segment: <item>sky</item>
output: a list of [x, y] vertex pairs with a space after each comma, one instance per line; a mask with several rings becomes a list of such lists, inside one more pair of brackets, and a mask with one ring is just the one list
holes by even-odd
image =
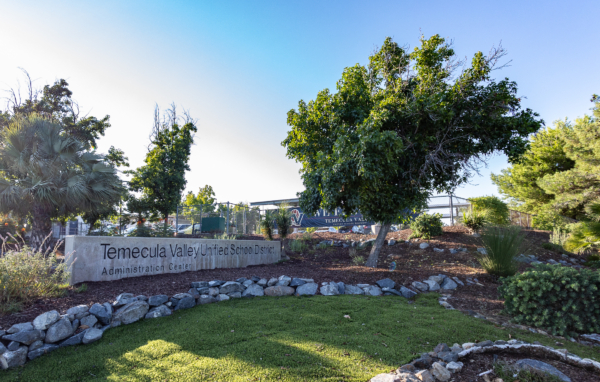
[[[287, 158], [282, 142], [290, 128], [286, 123], [288, 111], [297, 107], [299, 100], [311, 101], [321, 89], [334, 89], [345, 67], [368, 63], [368, 56], [389, 36], [401, 45], [416, 47], [422, 34], [426, 37], [436, 34], [453, 41], [457, 56], [470, 58], [478, 51], [486, 53], [501, 42], [512, 62], [508, 68], [495, 72], [496, 79], [507, 77], [518, 83], [524, 106], [535, 110], [548, 125], [559, 119], [574, 119], [590, 112], [592, 93], [600, 93], [599, 50], [593, 46], [600, 36], [597, 26], [600, 5], [598, 1], [368, 1], [85, 1], [0, 1], [0, 90], [16, 87], [23, 77], [19, 67], [27, 70], [40, 88], [64, 77], [84, 113], [100, 118], [109, 114], [112, 126], [99, 141], [98, 151], [106, 153], [111, 145], [124, 150], [133, 168], [141, 166], [146, 155], [155, 104], [164, 110], [173, 103], [186, 110], [198, 121], [185, 192], [211, 184], [219, 202], [251, 202], [295, 197], [303, 188], [299, 172], [300, 165]], [[489, 176], [509, 166], [504, 155], [495, 155], [470, 184], [457, 189], [455, 195], [466, 197], [498, 194]]]

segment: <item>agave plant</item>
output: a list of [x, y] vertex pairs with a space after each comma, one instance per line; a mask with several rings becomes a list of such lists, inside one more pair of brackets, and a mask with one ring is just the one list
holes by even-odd
[[18, 116], [12, 119], [8, 126], [0, 132], [0, 211], [6, 213], [11, 211], [22, 216], [30, 215], [32, 219], [32, 233], [30, 245], [35, 249], [43, 245], [44, 239], [51, 230], [51, 218], [98, 210], [119, 201], [124, 189], [115, 169], [104, 161], [104, 157], [86, 149], [85, 143], [65, 133], [62, 125], [39, 115], [33, 114], [28, 116]]

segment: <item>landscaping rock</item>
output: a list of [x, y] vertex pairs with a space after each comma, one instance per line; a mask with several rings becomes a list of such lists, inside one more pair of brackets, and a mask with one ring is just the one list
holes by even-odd
[[205, 281], [199, 281], [197, 282], [193, 282], [191, 283], [191, 287], [196, 288], [208, 287], [209, 285], [209, 283]]
[[385, 296], [386, 295], [395, 295], [403, 297], [402, 296], [402, 294], [398, 291], [397, 290], [385, 287], [383, 288], [381, 288], [381, 289]]
[[263, 287], [266, 287], [268, 283], [268, 280], [264, 278], [261, 278], [258, 282], [257, 280], [257, 284]]
[[37, 340], [29, 346], [28, 351], [32, 351], [37, 349], [43, 346], [44, 346], [44, 342], [41, 340]]
[[240, 284], [243, 284], [246, 280], [247, 282], [247, 278], [243, 277], [239, 278], [234, 281]]
[[429, 244], [427, 243], [421, 243], [419, 246], [420, 249], [425, 249], [429, 247]]
[[345, 283], [341, 282], [337, 282], [338, 290], [340, 294], [345, 294]]
[[411, 290], [410, 289], [403, 286], [401, 286], [400, 289], [402, 296], [408, 299], [409, 299], [417, 295], [417, 294], [415, 291]]
[[427, 369], [432, 365], [433, 361], [433, 360], [429, 355], [425, 354], [424, 353], [421, 357], [413, 361], [412, 363], [416, 368], [421, 369]]
[[458, 353], [452, 352], [444, 352], [446, 353], [442, 355], [438, 354], [438, 357], [442, 359], [443, 361], [447, 363], [454, 362], [458, 361]]
[[311, 282], [312, 283], [307, 283], [300, 286], [296, 288], [296, 293], [294, 293], [298, 296], [305, 295], [315, 295], [317, 291], [318, 285], [317, 283]]
[[464, 343], [462, 346], [463, 349], [466, 350], [467, 350], [475, 346], [477, 344], [473, 343]]
[[222, 293], [220, 293], [220, 289], [216, 287], [209, 287], [208, 291], [208, 295], [215, 297]]
[[426, 280], [423, 281], [423, 282], [428, 285], [428, 289], [431, 291], [435, 291], [440, 289], [440, 285], [435, 281], [430, 279]]
[[34, 330], [32, 323], [28, 322], [26, 323], [21, 323], [13, 325], [5, 332], [8, 334], [12, 334], [25, 330]]
[[441, 287], [442, 290], [453, 290], [457, 288], [458, 286], [456, 282], [449, 278], [446, 278], [442, 283], [440, 287]]
[[261, 278], [257, 276], [252, 276], [251, 279], [254, 283], [257, 283], [260, 279], [261, 281]]
[[74, 330], [69, 319], [65, 317], [59, 320], [48, 328], [44, 341], [47, 343], [54, 343], [64, 339], [72, 335]]
[[417, 281], [411, 283], [411, 285], [418, 290], [425, 292], [428, 291], [429, 287], [427, 284]]
[[102, 338], [103, 332], [102, 330], [93, 328], [89, 328], [91, 329], [86, 330], [84, 337], [83, 335], [82, 343], [84, 344], [88, 344], [96, 341]]
[[224, 284], [225, 282], [226, 281], [216, 280], [212, 280], [214, 281], [210, 281], [208, 284], [209, 287], [219, 287], [219, 286]]
[[92, 327], [98, 322], [98, 320], [94, 315], [90, 315], [81, 319], [80, 322], [81, 325], [85, 325], [91, 328]]
[[[190, 296], [191, 297], [185, 297], [179, 300], [179, 301], [175, 307], [174, 310], [188, 309], [193, 307], [196, 305], [196, 301], [194, 297]], [[146, 311], [148, 311], [147, 308]], [[146, 313], [147, 312], [143, 313], [146, 314]]]
[[[33, 329], [35, 330], [28, 330], [20, 331], [14, 334], [9, 334], [2, 337], [3, 340], [8, 341], [14, 341], [25, 345], [29, 345], [36, 341], [44, 338], [44, 333], [40, 330]], [[13, 350], [12, 348], [8, 350]], [[70, 321], [69, 324], [70, 327]]]
[[377, 281], [376, 284], [381, 288], [385, 288], [394, 289], [396, 285], [396, 282], [388, 278]]
[[320, 289], [320, 293], [325, 296], [328, 296], [339, 295], [339, 290], [336, 284], [329, 284], [322, 286]]
[[6, 346], [6, 347], [8, 351], [14, 351], [18, 349], [21, 345], [19, 342], [13, 341]]
[[62, 347], [76, 345], [81, 344], [83, 337], [84, 336], [86, 331], [83, 331], [70, 337], [58, 344], [59, 347]]
[[59, 348], [59, 346], [51, 344], [47, 344], [43, 346], [28, 353], [27, 356], [30, 360], [32, 360], [50, 352]]
[[187, 293], [191, 295], [192, 296], [196, 296], [200, 294], [196, 288], [190, 288]]
[[145, 318], [156, 318], [161, 317], [168, 316], [172, 314], [171, 309], [164, 305], [159, 305], [159, 306], [151, 308], [149, 311], [145, 316]]
[[380, 374], [370, 379], [370, 382], [403, 382], [403, 381], [400, 376], [395, 374], [386, 373], [384, 374]]
[[432, 280], [436, 282], [437, 284], [441, 284], [444, 280], [444, 279], [443, 275], [439, 275], [435, 276], [430, 276], [428, 280]]
[[223, 294], [219, 294], [219, 296], [217, 298], [219, 302], [224, 301], [230, 300], [230, 297], [227, 295]]
[[353, 285], [345, 285], [345, 294], [356, 295], [362, 295], [364, 294], [364, 290], [363, 289]]
[[200, 287], [202, 288], [197, 288], [198, 293], [201, 295], [207, 295], [209, 294], [209, 290], [214, 288], [206, 287]]
[[249, 297], [264, 296], [264, 288], [257, 284], [252, 284], [240, 295], [243, 297]]
[[271, 286], [264, 289], [264, 294], [267, 296], [286, 296], [293, 295], [294, 293], [294, 288], [287, 286]]
[[232, 292], [234, 293], [230, 293], [226, 295], [230, 297], [231, 298], [241, 298], [242, 296], [241, 297], [241, 292]]
[[479, 347], [484, 347], [493, 346], [494, 344], [491, 340], [487, 340], [485, 341], [479, 342], [475, 345]]
[[464, 283], [457, 277], [452, 277], [453, 280], [459, 285], [464, 286]]
[[388, 241], [388, 246], [392, 246], [396, 244], [396, 241], [392, 239]]
[[167, 302], [169, 298], [168, 297], [167, 295], [157, 295], [149, 297], [148, 302], [148, 303], [150, 307], [154, 307], [159, 306]]
[[433, 248], [434, 251], [439, 253], [444, 252], [444, 249], [438, 248]]
[[67, 315], [73, 315], [76, 319], [80, 319], [89, 314], [89, 307], [86, 305], [79, 305], [68, 309], [66, 312]]
[[450, 380], [451, 376], [451, 373], [440, 362], [436, 362], [432, 365], [431, 372], [436, 379], [443, 382]]
[[133, 294], [129, 293], [123, 293], [118, 296], [117, 296], [116, 300], [113, 304], [114, 307], [119, 307], [130, 303], [134, 301], [136, 301], [136, 299]]
[[0, 356], [0, 365], [2, 369], [6, 369], [16, 367], [22, 365], [26, 362], [27, 356], [27, 347], [21, 347], [14, 351], [10, 351], [6, 352]]
[[187, 297], [191, 297], [193, 296], [188, 293], [177, 293], [179, 294], [175, 294], [172, 298], [172, 300], [177, 300], [172, 302], [176, 303], [178, 302], [178, 301]]
[[457, 362], [451, 361], [453, 362], [449, 362], [446, 366], [446, 369], [452, 373], [455, 373], [460, 371], [461, 369], [462, 371], [463, 363], [461, 362]]
[[289, 286], [294, 287], [300, 286], [306, 284], [306, 281], [303, 280], [299, 278], [293, 278], [290, 283]]
[[416, 369], [412, 364], [406, 364], [404, 365], [403, 365], [399, 368], [396, 371], [397, 374], [405, 372], [409, 372], [413, 373], [417, 370]]
[[442, 353], [449, 352], [450, 350], [450, 349], [446, 343], [440, 343], [435, 347], [433, 351], [436, 353]]
[[148, 297], [144, 295], [139, 295], [135, 297], [138, 301], [148, 301]]
[[517, 361], [514, 365], [517, 369], [521, 370], [525, 370], [552, 375], [558, 378], [564, 382], [571, 382], [571, 379], [557, 369], [553, 366], [543, 362], [537, 360], [529, 359], [522, 359]]
[[283, 275], [278, 278], [278, 281], [276, 285], [281, 286], [289, 286], [292, 280], [291, 277], [290, 277]]
[[485, 248], [480, 248], [482, 247], [478, 248], [477, 247], [477, 252], [478, 252], [483, 255], [487, 255], [487, 252]]
[[213, 303], [218, 301], [215, 297], [208, 295], [201, 295], [198, 303], [201, 304], [206, 304]]
[[279, 280], [276, 278], [273, 278], [269, 279], [269, 280], [267, 284], [270, 288], [270, 286], [275, 286], [278, 282]]
[[367, 286], [369, 287], [364, 288], [365, 294], [365, 295], [372, 296], [380, 296], [382, 293], [381, 289], [379, 287], [371, 285]]
[[[149, 309], [149, 305], [147, 302], [134, 300], [134, 301], [125, 305], [116, 311], [111, 324], [113, 327], [118, 326], [122, 324], [126, 325], [137, 321], [143, 317], [147, 314]], [[189, 297], [193, 300], [193, 297]]]
[[227, 282], [220, 287], [219, 290], [219, 294], [227, 294], [237, 292], [241, 292], [243, 289], [240, 283], [229, 281], [231, 282]]
[[0, 355], [8, 351], [8, 350], [3, 343], [0, 342]]
[[247, 280], [243, 282], [242, 285], [244, 288], [248, 288], [250, 286], [254, 284], [254, 281], [250, 280]]
[[430, 371], [428, 370], [422, 370], [414, 374], [421, 382], [435, 382], [434, 378]]
[[112, 307], [110, 313], [107, 311], [106, 306], [101, 305], [97, 303], [96, 303], [89, 309], [89, 313], [93, 315], [104, 325], [106, 325], [110, 323], [112, 315]]

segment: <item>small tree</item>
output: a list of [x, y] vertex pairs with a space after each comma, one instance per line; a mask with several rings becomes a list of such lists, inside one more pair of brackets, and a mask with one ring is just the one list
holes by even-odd
[[[528, 135], [538, 130], [542, 123], [530, 109], [522, 110], [516, 84], [506, 79], [494, 81], [490, 75], [506, 52], [501, 48], [493, 49], [488, 56], [476, 52], [469, 67], [456, 60], [454, 50], [437, 34], [428, 39], [422, 38], [420, 46], [410, 53], [387, 37], [380, 49], [371, 56], [367, 67], [357, 65], [346, 68], [337, 84], [337, 94], [325, 89], [312, 102], [299, 101], [298, 109], [289, 111], [287, 123], [292, 127], [283, 143], [287, 150], [287, 156], [302, 164], [301, 173], [306, 190], [300, 193], [300, 205], [305, 213], [314, 213], [320, 208], [331, 210], [340, 207], [346, 216], [359, 211], [368, 219], [383, 224], [373, 246], [366, 265], [376, 268], [379, 252], [392, 223], [408, 218], [412, 211], [425, 209], [428, 197], [435, 191], [448, 193], [467, 180], [471, 173], [489, 155], [497, 151], [506, 153], [511, 161], [517, 159], [526, 148]], [[456, 68], [463, 66], [463, 70], [453, 77]]]
[[155, 113], [155, 123], [151, 138], [151, 143], [149, 151], [146, 156], [145, 165], [129, 173], [133, 175], [130, 184], [130, 189], [135, 192], [142, 192], [144, 201], [150, 209], [158, 211], [164, 219], [164, 225], [167, 226], [169, 214], [175, 211], [181, 198], [181, 193], [186, 186], [185, 172], [189, 170], [188, 162], [193, 141], [193, 133], [197, 131], [194, 121], [186, 113], [183, 127], [179, 126], [174, 106], [167, 113], [167, 117], [161, 120], [158, 108]]
[[291, 212], [286, 204], [281, 204], [278, 210], [275, 218], [281, 243], [281, 258], [287, 258], [285, 247], [285, 240], [290, 233], [291, 223]]

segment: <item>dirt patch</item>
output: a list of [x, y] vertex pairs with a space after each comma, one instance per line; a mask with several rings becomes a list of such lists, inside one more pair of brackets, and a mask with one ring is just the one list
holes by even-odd
[[[493, 365], [495, 361], [503, 362], [509, 365], [513, 364], [518, 360], [527, 358], [542, 361], [555, 367], [567, 376], [574, 382], [597, 382], [600, 377], [595, 372], [570, 365], [553, 359], [538, 357], [528, 357], [521, 355], [516, 355], [508, 353], [502, 353], [494, 354], [487, 353], [483, 354], [476, 354], [460, 361], [464, 363], [463, 369], [458, 373], [453, 375], [452, 380], [464, 382], [482, 382], [486, 380], [482, 377], [477, 376], [481, 373], [493, 369]], [[492, 372], [490, 380], [494, 380], [496, 377]]]
[[[219, 279], [228, 281], [243, 277], [249, 278], [253, 276], [268, 278], [284, 275], [313, 279], [318, 283], [326, 281], [340, 281], [348, 284], [367, 283], [373, 284], [378, 280], [388, 277], [401, 285], [409, 286], [413, 281], [419, 281], [440, 273], [450, 276], [455, 276], [464, 281], [468, 277], [477, 279], [483, 286], [463, 286], [452, 292], [448, 302], [458, 309], [476, 311], [485, 315], [496, 315], [500, 313], [503, 303], [498, 294], [499, 280], [488, 274], [478, 265], [476, 248], [481, 246], [479, 239], [472, 236], [462, 227], [444, 227], [443, 235], [433, 238], [426, 249], [419, 249], [419, 240], [405, 242], [411, 234], [411, 230], [392, 232], [387, 235], [387, 240], [396, 239], [397, 245], [383, 247], [377, 268], [368, 268], [354, 263], [350, 255], [351, 248], [329, 247], [322, 249], [315, 248], [318, 243], [324, 240], [347, 241], [368, 240], [376, 236], [350, 233], [313, 233], [310, 240], [306, 240], [308, 248], [300, 253], [288, 252], [290, 260], [282, 263], [241, 268], [219, 269], [129, 278], [110, 282], [87, 282], [87, 292], [75, 293], [77, 285], [69, 289], [65, 297], [39, 300], [27, 306], [20, 312], [0, 317], [0, 327], [6, 328], [16, 323], [31, 321], [39, 314], [54, 309], [63, 314], [68, 308], [82, 304], [90, 305], [114, 300], [117, 295], [124, 292], [149, 296], [159, 294], [172, 295], [190, 290], [190, 282]], [[540, 243], [548, 241], [548, 232], [527, 230], [527, 239], [532, 253], [542, 259], [562, 259], [559, 254], [541, 248]], [[366, 259], [369, 253], [369, 249], [356, 249], [356, 254]], [[449, 248], [466, 248], [467, 252], [450, 253]], [[292, 234], [290, 240], [302, 238], [302, 234]], [[396, 262], [396, 270], [389, 271], [391, 262]], [[256, 240], [262, 237], [254, 235], [243, 238]], [[437, 253], [434, 248], [445, 249]], [[522, 270], [530, 265], [523, 264]], [[289, 239], [286, 245], [289, 249]]]

